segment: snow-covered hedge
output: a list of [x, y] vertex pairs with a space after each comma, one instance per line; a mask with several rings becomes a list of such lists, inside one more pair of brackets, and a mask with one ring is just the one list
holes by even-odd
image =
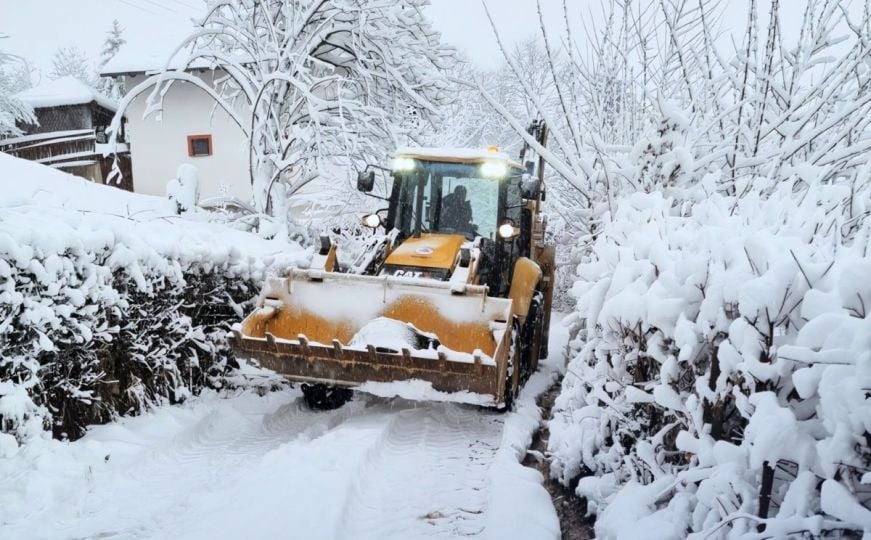
[[[600, 538], [767, 538], [871, 535], [871, 363], [869, 217], [871, 206], [871, 27], [867, 13], [844, 0], [751, 3], [739, 48], [720, 49], [717, 37], [723, 2], [658, 2], [655, 9], [639, 10], [634, 2], [603, 1], [606, 17], [592, 40], [541, 28], [559, 107], [549, 107], [529, 83], [523, 89], [551, 131], [548, 148], [536, 148], [520, 121], [482, 87], [483, 95], [566, 182], [578, 202], [560, 206], [572, 243], [568, 257], [577, 269], [574, 353], [550, 422], [552, 474], [587, 498]], [[556, 64], [562, 43], [569, 52], [588, 51], [564, 64]], [[788, 17], [795, 32], [781, 32]]]
[[592, 243], [587, 260], [578, 269], [576, 325], [583, 327], [550, 424], [554, 474], [567, 484], [581, 475], [577, 489], [598, 514], [597, 531], [603, 537], [636, 537], [639, 531], [657, 530], [663, 538], [681, 538], [691, 531], [701, 538], [757, 533], [764, 537], [871, 530], [871, 473], [871, 256], [868, 252], [871, 224], [856, 220], [871, 211], [871, 171], [866, 169], [851, 186], [811, 183], [794, 195], [795, 184], [766, 185], [764, 177], [742, 197], [717, 194], [702, 182], [681, 205], [657, 192], [632, 194], [617, 202], [615, 212]]
[[90, 183], [47, 168], [0, 154], [0, 174], [8, 188], [0, 196], [0, 440], [0, 452], [50, 427], [56, 436], [77, 438], [88, 424], [105, 421], [117, 414], [135, 414], [153, 402], [177, 402], [205, 387], [219, 387], [231, 356], [224, 337], [229, 322], [238, 319], [267, 272], [280, 270], [305, 257], [297, 246], [263, 240], [255, 236], [196, 219], [197, 215], [179, 218], [169, 200], [132, 194]]

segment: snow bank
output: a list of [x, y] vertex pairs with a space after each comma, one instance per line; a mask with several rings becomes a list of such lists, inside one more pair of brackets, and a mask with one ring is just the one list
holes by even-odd
[[[542, 421], [542, 413], [535, 400], [548, 389], [565, 369], [564, 347], [568, 339], [567, 329], [562, 323], [562, 317], [555, 314], [551, 324], [549, 340], [550, 357], [541, 363], [538, 371], [531, 376], [515, 402], [515, 408], [506, 418], [501, 442], [491, 469], [491, 485], [486, 538], [560, 538], [560, 524], [551, 499], [542, 485], [543, 479], [538, 471], [521, 464]], [[516, 508], [526, 508], [530, 510], [521, 515]]]
[[[0, 177], [5, 181], [0, 197], [0, 347], [0, 430], [15, 435], [19, 443], [39, 433], [44, 425], [51, 425], [56, 436], [79, 437], [87, 424], [104, 421], [119, 413], [135, 413], [150, 403], [181, 400], [206, 385], [222, 384], [214, 376], [222, 372], [229, 358], [224, 336], [226, 322], [241, 316], [244, 303], [254, 296], [264, 276], [303, 260], [307, 254], [297, 246], [263, 239], [208, 222], [202, 213], [178, 217], [173, 203], [165, 199], [138, 195], [91, 183], [46, 167], [0, 154]], [[4, 438], [3, 453], [14, 452], [8, 438]]]

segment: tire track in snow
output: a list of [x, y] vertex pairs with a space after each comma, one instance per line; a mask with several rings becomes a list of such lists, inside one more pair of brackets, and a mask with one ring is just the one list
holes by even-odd
[[501, 438], [502, 423], [498, 416], [480, 409], [451, 404], [429, 404], [395, 412], [387, 430], [368, 451], [348, 491], [335, 535], [338, 539], [444, 537], [475, 536], [483, 530], [482, 517], [487, 500], [488, 467]]
[[[361, 403], [333, 411], [313, 412], [305, 408], [295, 392], [289, 396], [291, 400], [271, 410], [245, 410], [248, 401], [221, 400], [189, 424], [180, 426], [180, 431], [168, 440], [161, 440], [128, 458], [116, 468], [110, 465], [109, 470], [95, 474], [93, 482], [103, 486], [56, 518], [49, 516], [66, 537], [88, 537], [92, 536], [146, 538], [167, 534], [191, 519], [189, 513], [196, 513], [199, 498], [204, 494], [232, 485], [245, 475], [248, 466], [276, 448], [295, 440], [309, 441], [327, 432], [362, 410]], [[110, 530], [100, 530], [106, 512], [112, 513], [115, 522]]]

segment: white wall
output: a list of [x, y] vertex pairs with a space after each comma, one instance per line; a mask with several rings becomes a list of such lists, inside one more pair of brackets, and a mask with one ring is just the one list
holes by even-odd
[[[214, 103], [203, 91], [190, 84], [176, 81], [164, 99], [163, 111], [159, 120], [155, 114], [144, 120], [142, 116], [150, 90], [142, 94], [133, 101], [126, 111], [131, 150], [134, 192], [164, 196], [167, 181], [175, 177], [179, 164], [189, 163], [198, 168], [200, 176], [200, 200], [217, 196], [234, 196], [246, 202], [250, 201], [252, 193], [248, 168], [247, 142], [241, 130], [221, 108], [213, 109]], [[187, 136], [204, 134], [212, 135], [212, 155], [207, 157], [188, 157]], [[126, 85], [129, 90], [143, 81], [145, 76], [127, 77]], [[210, 86], [214, 75], [209, 71], [200, 75]]]

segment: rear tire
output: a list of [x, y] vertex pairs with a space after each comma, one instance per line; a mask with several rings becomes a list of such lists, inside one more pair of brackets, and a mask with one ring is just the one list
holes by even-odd
[[334, 387], [323, 384], [304, 384], [301, 386], [304, 401], [309, 408], [313, 410], [332, 410], [340, 407], [352, 399], [353, 393], [352, 389]]

